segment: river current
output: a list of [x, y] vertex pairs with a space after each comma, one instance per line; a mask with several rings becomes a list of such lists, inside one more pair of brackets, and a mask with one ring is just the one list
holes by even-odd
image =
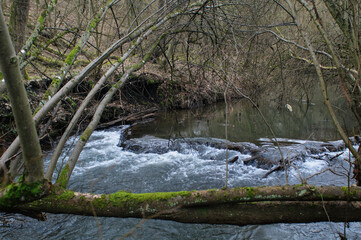
[[[237, 161], [229, 166], [229, 176], [228, 187], [272, 185], [279, 185], [287, 183], [284, 171], [274, 172], [264, 177], [270, 171], [266, 167], [255, 164], [244, 164], [242, 160], [248, 159], [253, 155], [252, 151], [227, 150], [207, 143], [224, 143], [226, 126], [228, 140], [233, 143], [244, 142], [245, 146], [258, 149], [265, 157], [277, 160], [279, 154], [274, 142], [270, 140], [271, 136], [257, 116], [256, 110], [243, 104], [233, 105], [226, 120], [223, 105], [201, 110], [173, 113], [165, 113], [159, 116], [153, 121], [130, 126], [124, 125], [94, 132], [81, 155], [70, 182], [68, 188], [79, 192], [108, 193], [123, 190], [138, 193], [143, 192], [174, 191], [219, 188], [224, 187], [225, 177], [225, 159], [238, 157]], [[361, 232], [361, 223], [355, 222], [345, 224], [328, 222], [300, 224], [277, 224], [241, 226], [200, 224], [188, 224], [159, 220], [126, 219], [47, 214], [47, 221], [41, 222], [21, 215], [1, 214], [0, 239], [175, 239], [332, 239], [340, 239], [339, 234], [346, 232], [348, 239], [359, 239]], [[304, 179], [329, 168], [339, 173], [337, 176], [329, 171], [306, 180], [309, 184], [322, 185], [347, 185], [349, 163], [343, 159], [349, 159], [349, 153], [336, 148], [341, 144], [323, 108], [310, 107], [304, 115], [306, 107], [302, 104], [294, 107], [292, 112], [276, 108], [264, 111], [281, 144], [281, 148], [285, 157], [291, 159], [293, 166], [288, 172], [288, 184], [298, 184]], [[67, 144], [70, 149], [77, 136], [73, 136]], [[326, 145], [337, 146], [334, 148], [325, 148]]]

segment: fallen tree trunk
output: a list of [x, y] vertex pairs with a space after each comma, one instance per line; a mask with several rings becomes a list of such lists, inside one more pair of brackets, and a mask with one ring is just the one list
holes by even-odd
[[138, 112], [128, 115], [121, 117], [112, 121], [101, 124], [99, 124], [96, 128], [97, 130], [104, 129], [122, 124], [130, 124], [135, 122], [138, 121], [154, 117], [159, 109], [155, 107], [142, 111]]
[[[47, 197], [33, 202], [15, 206], [12, 210], [17, 211], [37, 212], [42, 211], [53, 213], [60, 213], [75, 214], [93, 216], [96, 212], [97, 216], [111, 217], [156, 218], [191, 223], [232, 224], [237, 225], [283, 223], [291, 223], [325, 221], [361, 221], [361, 187], [345, 187], [327, 186], [323, 187], [305, 186], [272, 186], [270, 187], [255, 187], [233, 188], [224, 190], [220, 189], [213, 189], [209, 190], [138, 194], [121, 191], [113, 194], [99, 194], [79, 193], [61, 189], [57, 189]], [[0, 208], [0, 210], [9, 211], [9, 209]]]

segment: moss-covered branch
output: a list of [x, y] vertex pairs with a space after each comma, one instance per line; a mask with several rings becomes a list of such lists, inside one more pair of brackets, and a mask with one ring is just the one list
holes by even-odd
[[73, 48], [68, 54], [65, 59], [63, 66], [59, 73], [59, 77], [55, 77], [43, 97], [43, 102], [48, 100], [49, 96], [53, 96], [60, 87], [61, 83], [68, 73], [71, 67], [82, 50], [93, 32], [95, 31], [97, 27], [100, 22], [104, 17], [108, 9], [113, 5], [116, 0], [114, 0], [107, 3], [105, 7], [100, 8], [98, 12], [89, 23], [86, 29], [82, 34]]
[[3, 188], [0, 192], [0, 209], [6, 209], [6, 208], [10, 209], [20, 204], [34, 201], [43, 197], [49, 194], [52, 188], [51, 184], [46, 180], [38, 182], [30, 183], [25, 183], [23, 182], [10, 184]]
[[37, 20], [36, 26], [33, 32], [26, 42], [22, 48], [23, 51], [20, 51], [18, 54], [19, 61], [20, 65], [21, 66], [24, 60], [24, 59], [29, 52], [30, 49], [33, 45], [36, 39], [37, 39], [41, 32], [44, 28], [44, 23], [47, 16], [52, 12], [55, 7], [57, 3], [57, 0], [53, 0], [51, 1], [50, 1], [46, 9], [44, 9], [40, 15]]
[[52, 194], [42, 199], [26, 204], [16, 205], [16, 210], [41, 211], [56, 213], [64, 213], [86, 215], [92, 216], [95, 210], [97, 216], [116, 217], [154, 218], [174, 220], [179, 222], [202, 223], [234, 224], [238, 225], [259, 224], [282, 222], [303, 222], [328, 221], [327, 213], [331, 221], [344, 221], [347, 217], [347, 221], [361, 221], [361, 188], [357, 187], [352, 188], [331, 186], [324, 187], [304, 186], [275, 186], [271, 187], [255, 187], [233, 188], [225, 190], [216, 189], [197, 191], [190, 191], [155, 193], [144, 193], [138, 194], [121, 191], [113, 194], [97, 194], [81, 193], [58, 189]]
[[[31, 53], [31, 56], [28, 56], [25, 61], [22, 61], [20, 65], [20, 69], [23, 69], [27, 64], [35, 59], [43, 57], [39, 55], [45, 51], [45, 50], [55, 55], [59, 56], [60, 59], [62, 57], [62, 53], [56, 50], [51, 48], [50, 45], [55, 43], [55, 42], [63, 37], [70, 32], [71, 32], [76, 28], [72, 28], [72, 29], [64, 31], [46, 42], [45, 44], [42, 44], [40, 41], [36, 43], [38, 45], [37, 46], [36, 50]], [[61, 65], [60, 67], [64, 66], [62, 62]], [[30, 55], [29, 54], [28, 51], [26, 54]], [[61, 60], [56, 60], [59, 61]]]

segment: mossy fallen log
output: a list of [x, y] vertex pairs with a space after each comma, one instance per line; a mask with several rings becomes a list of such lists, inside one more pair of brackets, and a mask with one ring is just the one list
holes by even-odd
[[160, 193], [133, 193], [122, 191], [111, 194], [98, 194], [80, 193], [54, 187], [53, 193], [41, 199], [28, 203], [22, 203], [15, 206], [11, 209], [4, 209], [2, 205], [0, 210], [4, 211], [15, 210], [13, 212], [26, 211], [75, 214], [93, 216], [96, 212], [96, 216], [113, 217], [154, 218], [172, 220], [180, 222], [195, 223], [229, 224], [240, 225], [256, 224], [327, 221], [361, 221], [361, 187], [345, 187], [329, 186], [319, 187], [302, 185], [297, 186], [248, 187], [225, 189], [215, 189], [196, 191], [166, 192]]

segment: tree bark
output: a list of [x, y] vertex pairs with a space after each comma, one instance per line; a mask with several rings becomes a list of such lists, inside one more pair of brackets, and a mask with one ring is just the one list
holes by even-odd
[[18, 134], [20, 139], [20, 144], [22, 149], [24, 161], [24, 180], [29, 183], [43, 181], [43, 164], [42, 153], [39, 141], [26, 92], [22, 79], [19, 67], [19, 63], [14, 50], [1, 8], [0, 9], [0, 68], [4, 77], [10, 100]]
[[10, 21], [9, 26], [10, 34], [12, 38], [14, 46], [16, 52], [19, 52], [23, 45], [25, 41], [26, 33], [26, 28], [28, 17], [30, 5], [30, 1], [28, 0], [13, 0], [11, 6], [11, 10]]
[[45, 198], [26, 204], [18, 205], [11, 210], [18, 211], [27, 211], [75, 214], [93, 216], [94, 210], [97, 216], [111, 217], [156, 218], [191, 223], [232, 224], [236, 225], [309, 222], [324, 221], [361, 221], [361, 188], [357, 187], [352, 188], [331, 186], [324, 187], [304, 186], [272, 186], [274, 187], [234, 188], [224, 190], [218, 189], [160, 193], [151, 193], [135, 194], [123, 191], [111, 194], [97, 194], [79, 193], [66, 190], [58, 190]]

